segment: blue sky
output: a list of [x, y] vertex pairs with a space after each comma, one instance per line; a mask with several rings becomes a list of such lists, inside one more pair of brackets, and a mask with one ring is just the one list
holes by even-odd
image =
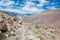
[[45, 10], [48, 10], [60, 8], [60, 0], [0, 0], [0, 10], [12, 12], [22, 14], [32, 14], [41, 12]]

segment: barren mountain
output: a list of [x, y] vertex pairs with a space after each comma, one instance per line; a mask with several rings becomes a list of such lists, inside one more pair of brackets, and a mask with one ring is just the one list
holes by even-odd
[[44, 28], [46, 29], [50, 28], [49, 29], [51, 28], [57, 31], [53, 32], [60, 35], [60, 30], [59, 32], [60, 28], [60, 9], [55, 9], [53, 10], [47, 10], [40, 13], [34, 14], [32, 16], [24, 18], [24, 22], [31, 23], [36, 25], [40, 25]]
[[50, 10], [44, 11], [40, 13], [34, 14], [32, 16], [24, 18], [24, 21], [28, 23], [41, 24], [45, 24], [52, 23], [50, 24], [56, 23], [60, 23], [60, 9], [56, 9], [54, 10]]

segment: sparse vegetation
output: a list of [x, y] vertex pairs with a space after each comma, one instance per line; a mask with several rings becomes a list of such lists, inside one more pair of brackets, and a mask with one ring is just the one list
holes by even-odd
[[[44, 24], [40, 26], [39, 25], [41, 24], [37, 25], [38, 24], [25, 23], [20, 20], [16, 17], [2, 13], [1, 12], [0, 19], [0, 40], [27, 40], [25, 39], [30, 40], [60, 40], [60, 35], [56, 34], [57, 33], [59, 33], [59, 30], [57, 26], [53, 26], [53, 24], [48, 24], [50, 25], [45, 24], [43, 20], [43, 22], [40, 23], [44, 23]], [[52, 28], [52, 26], [57, 28], [53, 29], [55, 28]], [[44, 18], [46, 15], [45, 13], [45, 15]], [[38, 21], [40, 21], [39, 19]], [[36, 20], [35, 22], [37, 22]], [[3, 14], [3, 15], [2, 16], [2, 14]], [[50, 14], [49, 13], [49, 15], [50, 15]], [[38, 16], [39, 16], [39, 15], [38, 14]], [[46, 18], [46, 20], [47, 20], [47, 19]], [[57, 22], [57, 21], [56, 20], [56, 22]], [[54, 33], [54, 32], [55, 32], [56, 33]]]

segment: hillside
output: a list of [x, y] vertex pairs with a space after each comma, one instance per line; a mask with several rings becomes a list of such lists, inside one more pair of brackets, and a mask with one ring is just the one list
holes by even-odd
[[[22, 21], [20, 16], [18, 16], [18, 17], [7, 14], [3, 12], [0, 12], [0, 40], [60, 40], [60, 36], [59, 32], [60, 32], [57, 26], [57, 29], [51, 28], [49, 28], [49, 26], [45, 24], [46, 25], [38, 25], [30, 23], [24, 22]], [[43, 16], [43, 15], [42, 14], [42, 16]], [[39, 18], [39, 17], [38, 16], [38, 18]], [[57, 19], [58, 19], [58, 18], [57, 17]], [[28, 21], [29, 21], [29, 20], [28, 19]], [[53, 26], [53, 25], [52, 24], [52, 26]]]
[[21, 18], [20, 17], [18, 18], [15, 16], [10, 15], [3, 12], [0, 12], [0, 40], [40, 40], [40, 38], [36, 37], [32, 31], [31, 29], [30, 31], [28, 26], [26, 26], [26, 23], [22, 23], [21, 19], [20, 21]]
[[56, 9], [54, 10], [50, 10], [44, 11], [40, 13], [34, 14], [33, 15], [29, 17], [23, 18], [25, 22], [29, 23], [40, 24], [44, 24], [53, 23], [57, 23], [60, 19], [60, 9]]
[[40, 25], [44, 28], [50, 28], [56, 30], [56, 34], [59, 34], [60, 36], [60, 30], [59, 32], [60, 28], [60, 9], [57, 9], [53, 10], [47, 10], [40, 13], [34, 14], [32, 16], [24, 18], [24, 20], [22, 21], [29, 23], [31, 23], [36, 25]]

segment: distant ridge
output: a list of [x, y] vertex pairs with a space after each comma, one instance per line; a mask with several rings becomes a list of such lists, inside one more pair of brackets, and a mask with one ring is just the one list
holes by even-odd
[[0, 12], [2, 12], [10, 15], [17, 16], [16, 13], [7, 11], [4, 11], [0, 10]]
[[18, 16], [18, 15], [23, 17], [24, 16], [29, 16], [33, 14], [23, 14], [17, 13], [6, 11], [0, 10], [0, 12], [3, 12], [10, 15], [14, 16]]
[[33, 14], [33, 15], [29, 17], [23, 18], [24, 20], [23, 21], [28, 23], [39, 24], [45, 24], [52, 23], [56, 23], [60, 22], [60, 9], [53, 9], [55, 10], [50, 10], [44, 11], [40, 13]]

